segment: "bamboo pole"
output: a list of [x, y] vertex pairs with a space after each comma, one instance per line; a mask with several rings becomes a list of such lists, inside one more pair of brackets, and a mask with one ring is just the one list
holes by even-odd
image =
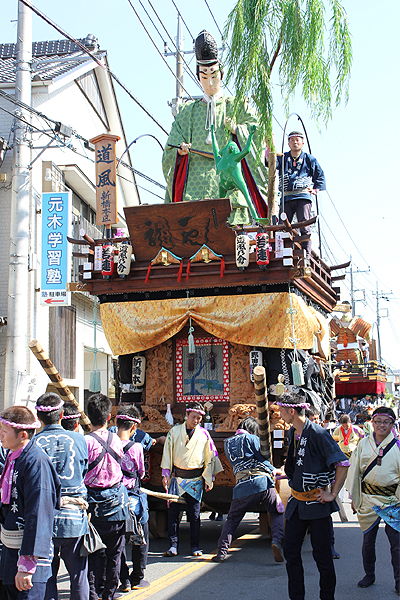
[[269, 418], [268, 405], [268, 401], [266, 389], [266, 381], [265, 368], [262, 366], [255, 367], [253, 372], [254, 376], [254, 384], [256, 400], [257, 413], [259, 426], [260, 448], [261, 454], [272, 463], [272, 449]]
[[90, 431], [90, 420], [81, 408], [70, 390], [42, 347], [37, 340], [32, 340], [28, 345], [30, 349], [39, 362], [53, 384], [56, 387], [61, 398], [73, 402], [81, 414], [80, 421], [82, 428], [86, 431]]

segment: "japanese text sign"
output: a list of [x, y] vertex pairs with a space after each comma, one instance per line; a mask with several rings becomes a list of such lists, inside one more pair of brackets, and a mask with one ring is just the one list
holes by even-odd
[[42, 240], [41, 263], [41, 284], [40, 305], [56, 306], [71, 305], [71, 296], [67, 289], [67, 284], [71, 279], [71, 246], [68, 242], [67, 237], [70, 233], [71, 223], [71, 192], [51, 192], [42, 194]]
[[102, 134], [90, 140], [95, 146], [96, 182], [96, 225], [114, 225], [118, 223], [117, 212], [117, 185], [116, 162], [116, 142], [120, 139], [118, 136], [110, 134]]

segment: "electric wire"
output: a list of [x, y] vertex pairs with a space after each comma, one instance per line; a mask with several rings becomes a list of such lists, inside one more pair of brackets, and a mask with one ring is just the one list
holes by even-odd
[[[158, 48], [151, 35], [144, 24], [138, 13], [133, 5], [131, 0], [127, 0], [139, 21], [156, 50], [176, 80], [179, 81], [175, 73], [170, 66], [162, 53]], [[183, 90], [184, 90], [191, 100], [195, 100], [185, 88], [181, 82], [179, 82]], [[164, 130], [167, 135], [169, 134]]]
[[221, 36], [223, 42], [226, 43], [227, 46], [230, 50], [230, 47], [226, 41], [225, 42], [224, 36], [215, 18], [207, 1], [208, 0], [204, 0], [207, 7], [216, 26]]
[[154, 22], [147, 10], [143, 4], [141, 0], [139, 0], [139, 2], [142, 8], [146, 14], [148, 18], [159, 35], [163, 42], [163, 43], [165, 47], [166, 43], [165, 38], [164, 38]]
[[178, 8], [174, 0], [171, 0], [174, 6], [178, 13], [181, 17], [184, 24], [187, 30], [193, 41], [195, 39], [191, 32], [182, 15], [182, 14]]
[[[147, 0], [149, 4], [159, 21], [174, 47], [177, 53], [179, 51], [177, 45], [169, 33], [152, 4], [150, 0]], [[183, 54], [181, 54], [182, 61], [187, 68], [185, 70], [197, 86], [202, 90], [201, 86], [194, 73], [185, 59]], [[181, 16], [183, 23], [184, 21], [182, 15]], [[139, 1], [142, 5], [141, 0]], [[179, 11], [178, 12], [180, 15]]]
[[23, 4], [29, 8], [47, 23], [55, 29], [62, 35], [74, 43], [84, 52], [89, 55], [93, 61], [110, 75], [110, 76], [149, 117], [167, 136], [168, 132], [158, 121], [132, 93], [127, 87], [115, 74], [107, 65], [100, 62], [94, 54], [80, 42], [64, 30], [38, 9], [26, 0], [20, 0]]
[[[77, 149], [70, 144], [68, 144], [56, 136], [52, 135], [45, 131], [38, 128], [27, 121], [22, 117], [15, 115], [9, 111], [7, 111], [4, 107], [0, 106], [0, 110], [2, 110], [11, 116], [21, 121], [27, 125], [27, 127], [31, 128], [40, 133], [45, 135], [61, 145], [58, 149], [63, 149], [65, 148], [70, 150], [93, 163], [96, 162], [88, 156], [79, 152]], [[165, 186], [134, 168], [130, 165], [122, 161], [121, 162], [122, 165], [133, 173], [145, 179], [151, 183], [165, 190], [166, 188]]]

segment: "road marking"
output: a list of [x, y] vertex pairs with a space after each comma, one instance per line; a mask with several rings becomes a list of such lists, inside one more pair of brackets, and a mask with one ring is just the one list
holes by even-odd
[[[188, 564], [182, 566], [161, 577], [150, 584], [152, 585], [142, 591], [135, 589], [125, 595], [124, 596], [124, 600], [132, 600], [138, 598], [141, 600], [148, 598], [180, 580], [205, 567], [210, 564], [212, 556], [216, 555], [217, 549], [211, 554], [205, 554], [199, 559], [194, 559]], [[253, 531], [242, 536], [232, 543], [231, 548], [234, 551], [249, 541], [259, 539], [263, 535], [255, 532], [259, 531], [258, 527], [253, 530]], [[212, 563], [216, 565], [217, 563]]]

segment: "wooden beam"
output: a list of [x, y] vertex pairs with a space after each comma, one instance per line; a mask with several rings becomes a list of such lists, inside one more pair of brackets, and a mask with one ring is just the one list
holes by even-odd
[[349, 267], [351, 263], [351, 261], [349, 261], [347, 262], [342, 264], [336, 265], [330, 267], [330, 271], [337, 270]]
[[39, 362], [53, 384], [56, 387], [61, 398], [72, 402], [77, 408], [81, 414], [80, 423], [85, 431], [90, 431], [91, 426], [90, 421], [79, 405], [74, 396], [53, 364], [46, 353], [43, 348], [37, 340], [32, 340], [28, 345], [30, 349]]

